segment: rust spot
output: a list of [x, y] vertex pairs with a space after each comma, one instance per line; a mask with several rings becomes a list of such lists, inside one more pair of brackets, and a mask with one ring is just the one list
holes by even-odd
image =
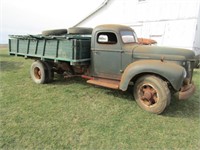
[[40, 79], [41, 79], [41, 72], [40, 68], [36, 67], [34, 69], [34, 74], [35, 78]]
[[178, 95], [178, 99], [181, 100], [187, 100], [190, 96], [194, 94], [196, 87], [195, 88], [194, 84], [188, 84], [190, 85], [185, 85], [182, 89], [181, 87], [181, 91], [179, 91]]
[[156, 44], [158, 42], [156, 41], [151, 39], [143, 38], [138, 38], [138, 43], [143, 45], [147, 45]]
[[143, 85], [140, 89], [140, 95], [141, 99], [145, 105], [146, 104], [148, 106], [150, 106], [154, 104], [158, 101], [157, 93], [155, 89], [149, 85], [147, 84], [148, 85]]
[[119, 89], [119, 81], [112, 80], [99, 78], [94, 78], [92, 79], [87, 81], [87, 83], [93, 84], [96, 85], [105, 87], [113, 89]]
[[91, 80], [95, 79], [93, 77], [85, 75], [81, 75], [82, 78]]

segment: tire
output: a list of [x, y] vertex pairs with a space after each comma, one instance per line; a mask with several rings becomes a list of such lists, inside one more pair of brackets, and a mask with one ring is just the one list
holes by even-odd
[[42, 84], [46, 83], [46, 77], [47, 75], [45, 66], [42, 62], [38, 60], [38, 61], [33, 62], [30, 69], [30, 74], [33, 81], [38, 84]]
[[93, 29], [92, 28], [78, 27], [72, 27], [68, 29], [68, 33], [71, 34], [92, 34]]
[[54, 30], [48, 30], [42, 31], [42, 35], [48, 36], [51, 35], [62, 35], [67, 34], [68, 30], [67, 32], [67, 29], [56, 29]]
[[53, 81], [54, 77], [54, 73], [52, 68], [50, 64], [49, 63], [44, 61], [43, 63], [46, 69], [45, 71], [47, 75], [46, 74], [45, 82], [48, 83]]
[[147, 75], [140, 77], [136, 82], [134, 86], [134, 96], [137, 103], [142, 109], [147, 111], [151, 113], [157, 114], [161, 114], [170, 103], [171, 97], [170, 91], [167, 85], [167, 83], [158, 77], [151, 75]]

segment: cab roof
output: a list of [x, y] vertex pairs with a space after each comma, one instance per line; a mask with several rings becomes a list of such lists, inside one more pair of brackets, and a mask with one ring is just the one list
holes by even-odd
[[121, 31], [125, 30], [125, 31], [129, 30], [134, 31], [133, 29], [129, 27], [124, 25], [114, 24], [102, 24], [104, 25], [99, 25], [95, 27], [93, 31], [95, 32], [98, 31], [102, 31], [100, 30], [105, 31], [114, 31], [118, 33]]

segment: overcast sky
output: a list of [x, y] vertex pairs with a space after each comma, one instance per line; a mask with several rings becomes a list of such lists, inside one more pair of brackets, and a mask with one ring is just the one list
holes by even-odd
[[8, 39], [8, 34], [34, 34], [41, 33], [42, 30], [51, 29], [67, 28], [74, 25], [98, 7], [105, 0], [0, 0], [1, 2], [0, 6], [1, 20], [1, 28], [0, 43], [7, 43]]

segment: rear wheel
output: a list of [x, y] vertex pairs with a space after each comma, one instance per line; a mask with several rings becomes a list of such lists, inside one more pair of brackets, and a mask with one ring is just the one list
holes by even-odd
[[151, 75], [145, 75], [147, 76], [143, 76], [136, 81], [134, 88], [134, 96], [136, 100], [136, 101], [141, 108], [149, 112], [156, 114], [161, 114], [165, 109], [170, 102], [171, 96], [170, 91], [165, 81], [164, 81], [158, 77]]
[[46, 80], [47, 84], [48, 82], [52, 82], [54, 78], [54, 72], [51, 66], [52, 65], [47, 62], [45, 60], [43, 63], [45, 67], [45, 71], [47, 75], [46, 76], [45, 82]]
[[46, 83], [46, 78], [47, 74], [45, 70], [46, 70], [45, 66], [41, 61], [37, 60], [38, 61], [33, 62], [30, 69], [30, 74], [33, 81], [38, 84], [42, 84]]

